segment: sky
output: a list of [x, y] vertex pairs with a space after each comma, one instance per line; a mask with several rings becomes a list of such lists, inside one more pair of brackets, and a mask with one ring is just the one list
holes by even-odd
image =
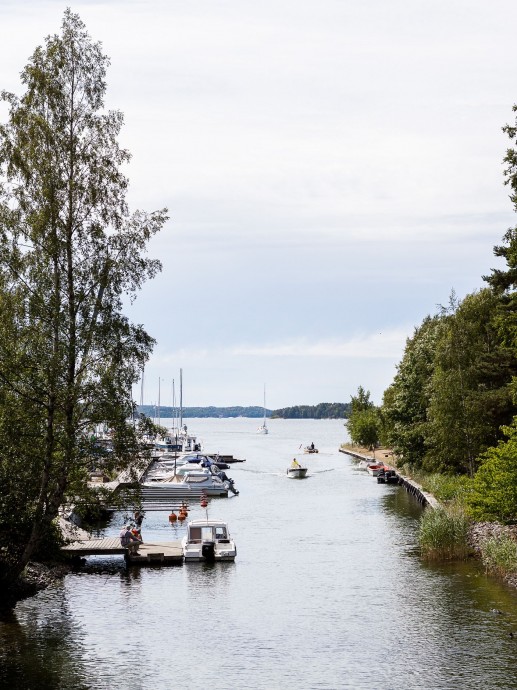
[[[158, 343], [145, 369], [143, 403], [169, 405], [182, 368], [184, 406], [262, 405], [265, 385], [267, 408], [346, 401], [363, 385], [377, 404], [393, 379], [407, 340], [424, 318], [448, 302], [452, 289], [460, 298], [484, 285], [482, 278], [501, 262], [493, 257], [493, 247], [516, 221], [504, 178], [503, 156], [510, 143], [501, 127], [516, 120], [511, 108], [517, 101], [516, 2], [510, 0], [188, 0], [80, 1], [69, 5], [110, 58], [106, 107], [124, 112], [125, 124], [118, 141], [131, 152], [128, 201], [132, 209], [169, 209], [170, 220], [149, 246], [149, 255], [162, 260], [163, 273], [146, 284], [126, 313], [134, 322], [143, 324]], [[45, 36], [59, 32], [66, 5], [52, 0], [0, 1], [0, 88], [22, 95], [19, 74]], [[139, 383], [133, 390], [138, 403], [142, 390]]]

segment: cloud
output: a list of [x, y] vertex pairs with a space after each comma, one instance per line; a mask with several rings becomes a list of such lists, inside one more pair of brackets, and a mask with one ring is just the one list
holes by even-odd
[[178, 361], [244, 357], [251, 358], [323, 358], [352, 359], [356, 358], [367, 359], [396, 359], [401, 357], [405, 345], [405, 341], [412, 329], [408, 328], [399, 328], [377, 333], [357, 334], [347, 338], [334, 338], [319, 340], [311, 340], [307, 338], [300, 338], [255, 345], [242, 344], [216, 349], [198, 348], [180, 349], [158, 356], [163, 365]]
[[232, 354], [236, 356], [269, 357], [309, 357], [378, 359], [392, 359], [401, 355], [408, 335], [408, 329], [397, 329], [389, 331], [376, 333], [354, 335], [347, 339], [328, 339], [316, 341], [311, 341], [307, 339], [298, 339], [290, 341], [254, 346], [237, 346], [232, 349]]

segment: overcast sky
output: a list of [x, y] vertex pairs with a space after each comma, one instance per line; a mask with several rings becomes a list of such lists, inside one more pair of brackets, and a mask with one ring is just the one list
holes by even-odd
[[[183, 367], [184, 405], [260, 405], [266, 383], [268, 408], [348, 400], [361, 384], [378, 404], [394, 375], [407, 338], [426, 315], [447, 302], [453, 288], [459, 297], [483, 286], [481, 276], [497, 265], [491, 250], [516, 218], [503, 181], [503, 157], [509, 141], [500, 127], [514, 120], [512, 106], [517, 100], [517, 52], [514, 47], [517, 6], [514, 0], [171, 0], [89, 2], [84, 0], [71, 4], [110, 59], [107, 105], [125, 113], [121, 143], [131, 151], [129, 203], [133, 209], [169, 208], [170, 220], [149, 251], [164, 262], [161, 276], [147, 284], [128, 313], [154, 336], [158, 344], [146, 369], [144, 403], [157, 403], [160, 377], [162, 405], [171, 404], [172, 381]], [[59, 32], [66, 3], [0, 0], [0, 88], [22, 94], [19, 73], [47, 34]]]

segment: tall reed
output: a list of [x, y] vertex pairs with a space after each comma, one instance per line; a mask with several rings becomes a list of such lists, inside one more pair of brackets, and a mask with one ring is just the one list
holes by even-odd
[[506, 575], [517, 572], [517, 542], [510, 536], [506, 534], [502, 534], [497, 536], [491, 537], [483, 541], [480, 546], [482, 562], [487, 573], [504, 578]]
[[428, 508], [424, 512], [420, 522], [419, 539], [422, 555], [431, 560], [441, 560], [466, 559], [469, 553], [468, 538], [469, 521], [463, 510], [457, 507], [442, 507], [435, 509]]

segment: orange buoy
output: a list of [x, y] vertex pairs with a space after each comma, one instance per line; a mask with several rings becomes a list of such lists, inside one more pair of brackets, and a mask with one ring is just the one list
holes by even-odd
[[169, 522], [171, 523], [176, 522], [178, 518], [174, 511], [175, 510], [172, 510], [169, 516]]
[[201, 503], [200, 502], [201, 507], [207, 507], [208, 503], [206, 499], [204, 498], [202, 498]]

